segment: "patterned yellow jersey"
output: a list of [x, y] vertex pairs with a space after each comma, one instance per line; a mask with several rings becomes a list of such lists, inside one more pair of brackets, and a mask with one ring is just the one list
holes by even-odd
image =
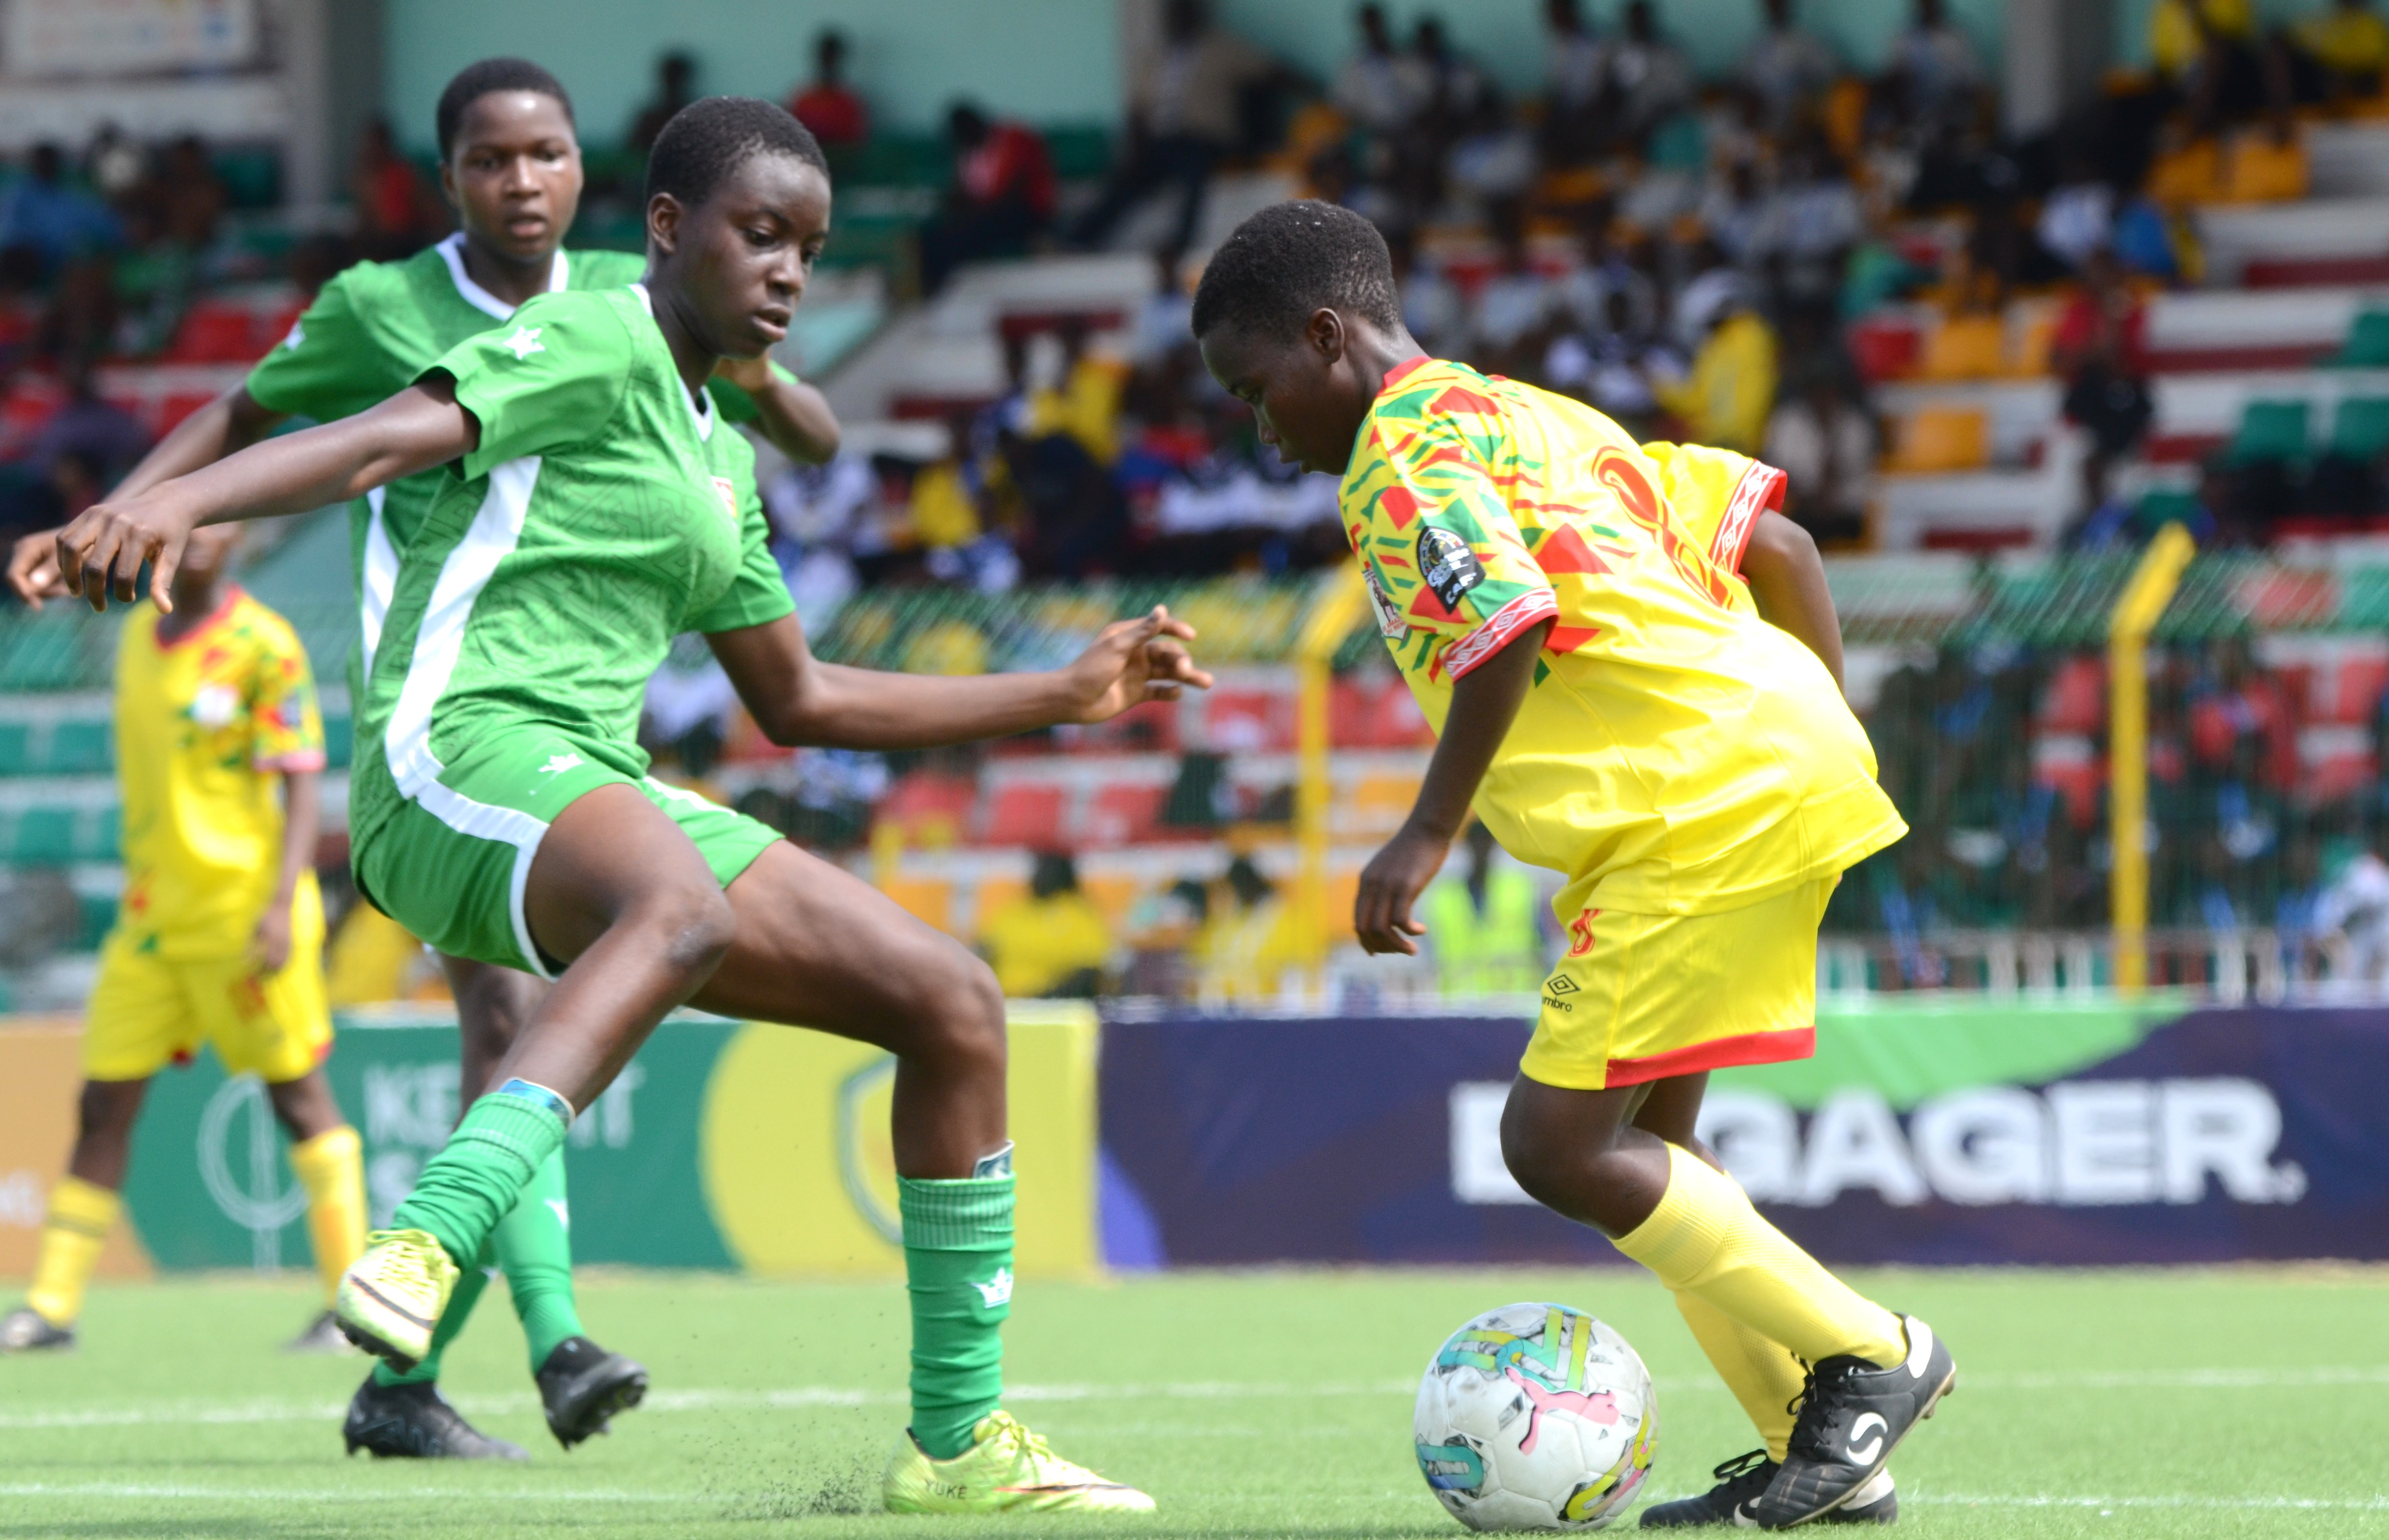
[[208, 619], [171, 643], [159, 641], [157, 610], [144, 603], [124, 622], [116, 671], [116, 738], [122, 798], [125, 886], [118, 927], [136, 948], [174, 961], [229, 957], [244, 952], [277, 883], [285, 824], [276, 778], [282, 772], [320, 770], [325, 763], [322, 728], [308, 661], [296, 635], [282, 617], [235, 588]]
[[1657, 469], [1656, 490], [1685, 533], [1719, 570], [1739, 575], [1751, 535], [1762, 512], [1781, 511], [1786, 481], [1784, 471], [1732, 450], [1705, 445], [1652, 442], [1640, 446]]
[[1654, 460], [1603, 415], [1564, 398], [1441, 360], [1417, 359], [1392, 372], [1363, 424], [1340, 491], [1341, 517], [1361, 565], [1382, 635], [1431, 724], [1441, 731], [1454, 683], [1536, 623], [1552, 622], [1528, 695], [1475, 799], [1477, 813], [1512, 854], [1574, 878], [1562, 901], [1640, 915], [1715, 913], [1745, 906], [1842, 869], [1897, 839], [1906, 828], [1876, 783], [1872, 749], [1822, 663], [1795, 638], [1759, 620], [1744, 585], [1718, 567], [1669, 511]]

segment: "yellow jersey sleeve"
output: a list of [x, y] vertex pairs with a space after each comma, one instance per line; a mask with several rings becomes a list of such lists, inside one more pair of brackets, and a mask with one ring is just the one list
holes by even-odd
[[308, 659], [294, 632], [277, 616], [261, 616], [273, 622], [255, 626], [257, 652], [252, 661], [248, 702], [251, 741], [250, 764], [257, 771], [272, 773], [322, 771], [326, 764], [323, 726]]
[[1641, 444], [1642, 452], [1658, 468], [1660, 494], [1688, 535], [1721, 571], [1738, 573], [1760, 514], [1782, 509], [1787, 478], [1784, 471], [1733, 450], [1704, 445], [1656, 442]]

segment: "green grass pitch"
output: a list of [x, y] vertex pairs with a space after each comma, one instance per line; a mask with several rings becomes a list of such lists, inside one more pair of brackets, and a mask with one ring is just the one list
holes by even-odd
[[[898, 1520], [875, 1512], [878, 1468], [901, 1426], [906, 1309], [900, 1286], [765, 1282], [692, 1275], [597, 1275], [582, 1283], [584, 1316], [600, 1340], [642, 1357], [655, 1373], [650, 1405], [569, 1457], [544, 1436], [501, 1290], [494, 1290], [450, 1361], [450, 1393], [484, 1426], [534, 1450], [527, 1466], [448, 1466], [343, 1458], [336, 1419], [364, 1361], [287, 1358], [273, 1348], [304, 1321], [312, 1295], [298, 1283], [214, 1277], [96, 1291], [77, 1354], [0, 1360], [0, 1540], [117, 1536], [882, 1536], [979, 1534], [1459, 1535], [1417, 1477], [1407, 1431], [1414, 1378], [1440, 1337], [1476, 1311], [1516, 1299], [1563, 1300], [1606, 1316], [1640, 1347], [1660, 1385], [1660, 1440], [1649, 1494], [1665, 1497], [1705, 1486], [1708, 1467], [1755, 1442], [1660, 1290], [1631, 1271], [1267, 1273], [1162, 1277], [1105, 1285], [1023, 1284], [1009, 1333], [1013, 1407], [1064, 1452], [1154, 1492], [1161, 1512], [1143, 1521]], [[1911, 1272], [1860, 1275], [1860, 1288], [1931, 1319], [1958, 1354], [1959, 1391], [1896, 1458], [1907, 1530], [1929, 1535], [2389, 1535], [2389, 1276], [2376, 1270], [2142, 1273]]]

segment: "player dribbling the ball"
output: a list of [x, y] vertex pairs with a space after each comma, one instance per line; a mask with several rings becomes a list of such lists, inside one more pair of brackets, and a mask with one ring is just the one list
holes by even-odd
[[1861, 1298], [1759, 1215], [1731, 1179], [1706, 1161], [1692, 1131], [1708, 1070], [1809, 1057], [1813, 1049], [1816, 930], [1838, 874], [1906, 832], [1876, 780], [1872, 751], [1820, 655], [1761, 618], [1747, 588], [1688, 534], [1667, 504], [1658, 466], [1610, 420], [1580, 404], [1426, 356], [1403, 328], [1386, 244], [1364, 218], [1332, 205], [1296, 201], [1256, 213], [1212, 257], [1196, 296], [1192, 325], [1211, 374], [1255, 410], [1262, 439], [1308, 468], [1341, 476], [1341, 513], [1387, 647], [1439, 738], [1410, 818], [1361, 874], [1354, 927], [1370, 953], [1415, 953], [1413, 907], [1473, 805], [1513, 855], [1569, 876], [1556, 906], [1571, 943], [1542, 988], [1543, 1008], [1502, 1118], [1505, 1161], [1527, 1193], [1566, 1217], [1598, 1228], [1669, 1286], [1706, 1352], [1770, 1441], [1764, 1458], [1723, 1469], [1712, 1493], [1646, 1512], [1645, 1526], [1734, 1522], [1780, 1529], [1838, 1514], [1883, 1518], [1888, 1456], [1954, 1380], [1950, 1352], [1924, 1323]]

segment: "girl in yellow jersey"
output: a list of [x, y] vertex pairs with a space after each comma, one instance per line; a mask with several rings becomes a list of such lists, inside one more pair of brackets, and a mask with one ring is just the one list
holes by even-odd
[[1603, 1231], [1670, 1286], [1701, 1344], [1758, 1424], [1769, 1447], [1722, 1468], [1714, 1492], [1646, 1513], [1645, 1527], [1724, 1522], [1779, 1528], [1833, 1516], [1886, 1519], [1894, 1500], [1884, 1461], [1954, 1380], [1951, 1355], [1927, 1326], [1858, 1296], [1764, 1219], [1692, 1133], [1709, 1069], [1808, 1057], [1813, 1046], [1816, 928], [1837, 874], [1906, 832], [1875, 780], [1875, 760], [1824, 659], [1762, 618], [1750, 591], [1670, 510], [1662, 466], [1609, 420], [1579, 404], [1424, 355], [1403, 328], [1386, 245], [1365, 219], [1330, 204], [1279, 204], [1248, 219], [1209, 263], [1192, 325], [1211, 374], [1255, 410], [1260, 437], [1309, 468], [1341, 475], [1340, 510], [1387, 647], [1440, 738], [1410, 819], [1362, 873], [1354, 924], [1369, 952], [1415, 952], [1413, 907], [1472, 807], [1513, 855], [1567, 875], [1556, 909], [1569, 938], [1502, 1119], [1504, 1158], [1522, 1187], [1550, 1208]]

